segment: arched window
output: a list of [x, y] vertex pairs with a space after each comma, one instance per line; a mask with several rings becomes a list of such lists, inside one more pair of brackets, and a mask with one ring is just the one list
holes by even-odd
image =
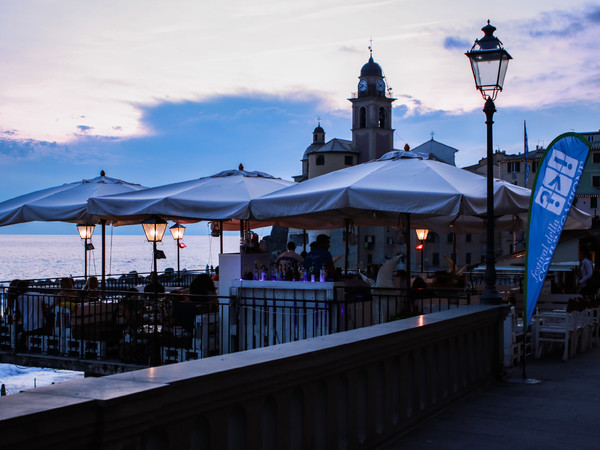
[[366, 126], [366, 109], [365, 107], [361, 107], [360, 112], [360, 121], [359, 128], [365, 128]]
[[324, 155], [320, 154], [322, 155], [318, 155], [316, 159], [316, 164], [317, 166], [321, 166], [324, 165]]
[[384, 108], [382, 106], [379, 110], [379, 128], [385, 128], [386, 118], [386, 113]]

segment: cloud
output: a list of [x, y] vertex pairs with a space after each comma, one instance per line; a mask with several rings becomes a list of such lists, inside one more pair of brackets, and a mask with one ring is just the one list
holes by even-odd
[[591, 27], [596, 27], [600, 22], [600, 7], [597, 6], [590, 11], [586, 9], [575, 12], [557, 11], [543, 13], [540, 19], [532, 22], [526, 26], [530, 28], [529, 34], [533, 37], [552, 37], [565, 38], [574, 37], [587, 30]]
[[94, 129], [94, 127], [83, 125], [78, 125], [77, 127], [81, 133], [87, 134], [90, 131]]
[[24, 140], [0, 139], [0, 155], [2, 155], [3, 162], [19, 160], [38, 160], [50, 156], [54, 156], [60, 153], [64, 147], [60, 146], [55, 142], [28, 140]]
[[363, 50], [359, 50], [358, 48], [345, 45], [343, 46], [341, 46], [337, 49], [341, 52], [349, 53], [354, 54], [364, 54], [364, 52]]
[[588, 20], [593, 23], [600, 23], [600, 7], [596, 7], [595, 9], [590, 12], [587, 16]]
[[449, 50], [453, 50], [458, 48], [461, 49], [468, 49], [473, 45], [469, 41], [453, 36], [449, 36], [444, 39], [443, 45], [445, 49]]

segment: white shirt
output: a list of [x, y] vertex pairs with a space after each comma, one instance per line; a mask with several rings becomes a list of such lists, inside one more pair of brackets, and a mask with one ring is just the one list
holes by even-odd
[[48, 297], [37, 292], [27, 292], [16, 298], [16, 307], [22, 316], [23, 328], [24, 331], [31, 331], [42, 328], [44, 325], [44, 313], [43, 304], [50, 300]]
[[592, 277], [593, 271], [593, 265], [591, 261], [591, 260], [586, 257], [585, 256], [581, 263], [580, 269], [581, 273], [581, 278], [580, 282], [582, 286], [586, 285], [588, 280]]

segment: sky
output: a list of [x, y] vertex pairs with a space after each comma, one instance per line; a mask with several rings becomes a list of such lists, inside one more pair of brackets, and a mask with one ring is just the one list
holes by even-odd
[[[488, 20], [497, 28], [496, 34], [514, 59], [510, 62], [504, 88], [496, 101], [493, 148], [512, 153], [523, 152], [523, 124], [526, 120], [530, 148], [547, 145], [559, 134], [569, 131], [589, 132], [600, 129], [600, 62], [597, 39], [600, 28], [600, 2], [543, 0], [490, 2], [462, 1], [270, 0], [203, 2], [192, 0], [143, 0], [84, 2], [77, 0], [22, 0], [0, 2], [0, 201], [59, 184], [97, 177], [102, 169], [110, 176], [150, 187], [211, 175], [243, 164], [246, 170], [259, 170], [288, 180], [301, 173], [300, 161], [319, 119], [327, 138], [351, 139], [351, 103], [362, 65], [367, 62], [371, 44], [375, 61], [380, 64], [395, 98], [393, 117], [395, 148], [415, 147], [432, 138], [457, 149], [456, 162], [460, 168], [475, 163], [484, 156], [486, 146], [483, 100], [475, 87], [466, 53]], [[0, 233], [72, 233], [73, 224], [35, 224], [2, 227]]]

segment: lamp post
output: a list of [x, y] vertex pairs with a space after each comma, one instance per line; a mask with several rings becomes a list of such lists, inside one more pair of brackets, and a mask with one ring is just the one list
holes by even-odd
[[92, 236], [96, 225], [90, 224], [78, 224], [77, 227], [80, 237], [84, 242], [84, 281], [87, 282], [87, 251], [95, 249], [92, 243], [88, 243], [88, 241]]
[[471, 50], [465, 54], [469, 58], [476, 86], [481, 93], [485, 101], [484, 112], [486, 116], [487, 134], [487, 237], [485, 282], [486, 286], [480, 298], [482, 303], [495, 303], [499, 301], [500, 297], [496, 289], [496, 280], [494, 238], [494, 225], [495, 227], [493, 188], [493, 116], [496, 111], [494, 101], [498, 93], [502, 90], [509, 60], [513, 59], [502, 46], [501, 41], [493, 35], [496, 28], [488, 21], [487, 25], [483, 27], [484, 37], [475, 41]]
[[172, 226], [170, 227], [170, 231], [173, 237], [177, 244], [177, 263], [178, 279], [180, 279], [180, 245], [181, 247], [180, 241], [183, 237], [186, 227], [177, 222]]
[[154, 267], [153, 271], [156, 283], [158, 281], [157, 268], [157, 252], [156, 243], [161, 242], [165, 231], [166, 230], [167, 222], [157, 216], [154, 216], [150, 218], [143, 221], [142, 224], [146, 237], [148, 241], [153, 243], [153, 259]]
[[419, 248], [421, 252], [421, 273], [425, 272], [424, 271], [424, 241], [427, 239], [429, 231], [428, 229], [416, 229], [417, 238], [420, 242]]
[[153, 243], [153, 276], [151, 276], [154, 300], [153, 311], [154, 331], [151, 346], [151, 362], [159, 361], [160, 358], [158, 340], [158, 296], [157, 289], [158, 285], [157, 262], [158, 257], [156, 243], [161, 242], [167, 225], [166, 221], [157, 216], [153, 216], [148, 219], [144, 220], [142, 224], [147, 240]]

